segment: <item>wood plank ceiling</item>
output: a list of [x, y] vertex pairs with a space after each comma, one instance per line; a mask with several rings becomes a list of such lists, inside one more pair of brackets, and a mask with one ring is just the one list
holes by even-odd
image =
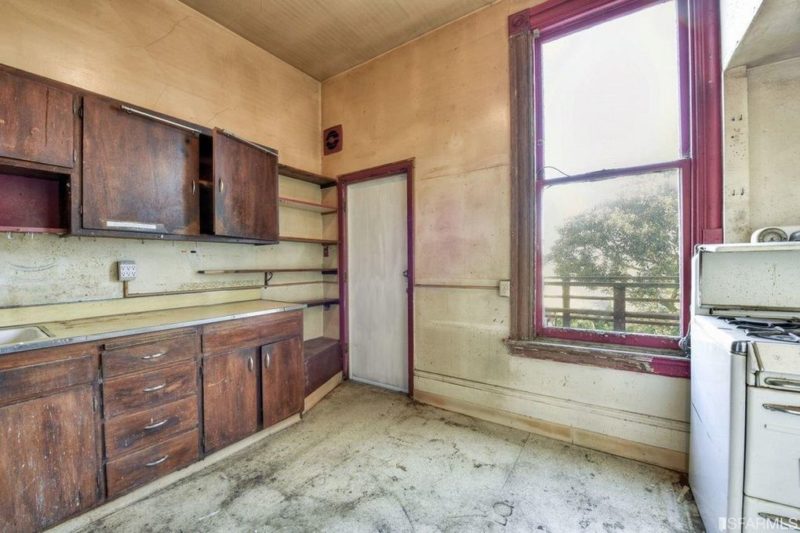
[[495, 0], [225, 0], [180, 0], [184, 3], [318, 80], [323, 80], [364, 62], [427, 32], [491, 3]]

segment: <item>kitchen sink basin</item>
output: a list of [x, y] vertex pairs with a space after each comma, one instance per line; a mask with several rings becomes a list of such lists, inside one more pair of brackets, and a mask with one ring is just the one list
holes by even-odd
[[34, 326], [27, 326], [25, 327], [0, 329], [0, 346], [5, 346], [9, 345], [26, 343], [39, 341], [49, 338], [50, 336], [44, 329]]

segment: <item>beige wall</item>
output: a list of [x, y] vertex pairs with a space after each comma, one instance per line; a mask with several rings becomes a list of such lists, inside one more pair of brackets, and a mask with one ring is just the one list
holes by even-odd
[[[210, 127], [221, 127], [279, 150], [281, 162], [312, 171], [319, 171], [321, 151], [319, 139], [321, 87], [315, 80], [175, 0], [0, 0], [3, 30], [0, 34], [0, 63], [15, 67]], [[139, 265], [139, 278], [130, 285], [134, 294], [259, 284], [261, 276], [204, 277], [195, 273], [200, 268], [296, 267], [322, 264], [321, 246], [285, 243], [277, 246], [265, 246], [79, 238], [60, 238], [55, 236], [10, 234], [0, 238], [0, 307], [119, 298], [123, 289], [112, 272], [117, 259], [134, 259]], [[281, 224], [286, 234], [321, 236], [321, 219], [281, 208]], [[308, 281], [316, 283], [280, 293], [287, 298], [322, 295], [321, 275], [276, 276], [275, 284]], [[293, 196], [319, 201], [320, 189], [281, 181], [282, 190], [288, 187]], [[321, 313], [314, 310], [311, 333], [321, 334]]]
[[797, 208], [800, 196], [797, 186], [800, 162], [800, 71], [800, 57], [752, 68], [740, 67], [726, 72], [724, 96], [725, 104], [725, 242], [747, 242], [755, 229], [776, 225], [800, 226], [800, 215]]
[[[415, 385], [417, 393], [443, 396], [454, 405], [501, 411], [509, 421], [518, 415], [550, 423], [539, 427], [567, 439], [587, 444], [612, 449], [598, 442], [634, 441], [646, 447], [627, 446], [625, 453], [676, 467], [684, 467], [688, 438], [688, 380], [511, 357], [502, 342], [508, 336], [509, 300], [497, 295], [497, 281], [509, 278], [509, 105], [507, 16], [533, 3], [506, 0], [462, 19], [357, 68], [323, 82], [323, 127], [343, 123], [345, 143], [343, 152], [323, 158], [323, 171], [335, 175], [411, 157], [415, 158], [416, 345]], [[444, 289], [418, 285], [449, 285]]]

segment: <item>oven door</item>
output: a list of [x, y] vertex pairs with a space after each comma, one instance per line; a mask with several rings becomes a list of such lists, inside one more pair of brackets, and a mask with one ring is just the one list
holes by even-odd
[[752, 497], [795, 507], [800, 507], [800, 393], [755, 387], [748, 387], [747, 396], [747, 416], [745, 476], [745, 494]]

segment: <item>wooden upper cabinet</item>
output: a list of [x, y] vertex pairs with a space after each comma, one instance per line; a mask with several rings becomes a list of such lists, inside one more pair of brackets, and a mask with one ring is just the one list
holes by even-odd
[[263, 427], [268, 427], [302, 411], [304, 402], [305, 379], [304, 375], [303, 344], [301, 337], [295, 337], [262, 347], [262, 395]]
[[198, 235], [200, 230], [199, 217], [200, 208], [198, 181], [200, 169], [198, 132], [177, 122], [106, 99], [87, 95], [83, 102], [83, 129], [82, 228], [89, 229], [187, 235]]
[[74, 166], [74, 95], [62, 89], [28, 78], [4, 71], [0, 71], [0, 157], [4, 157], [26, 161], [70, 168]]
[[252, 239], [264, 241], [278, 241], [278, 166], [277, 155], [257, 145], [240, 139], [215, 128], [213, 139], [213, 171], [214, 213], [213, 230], [215, 235]]

